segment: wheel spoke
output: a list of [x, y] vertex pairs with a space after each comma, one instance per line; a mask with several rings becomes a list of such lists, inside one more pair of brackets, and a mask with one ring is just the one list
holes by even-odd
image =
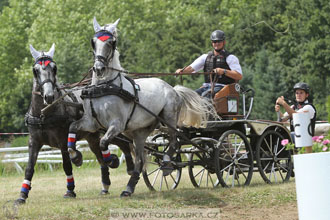
[[232, 187], [234, 187], [235, 183], [234, 185], [235, 181], [236, 169], [235, 165], [234, 167], [233, 165], [233, 173], [232, 177], [233, 175], [232, 180]]
[[177, 182], [173, 176], [171, 172], [170, 176], [174, 183], [177, 184]]
[[199, 180], [198, 185], [200, 186], [204, 175], [205, 169], [204, 170], [203, 168], [202, 173]]
[[264, 173], [265, 171], [268, 167], [270, 165], [271, 161], [270, 162], [269, 161], [263, 170]]
[[236, 164], [242, 166], [247, 167], [252, 167], [248, 164], [238, 163]]
[[[231, 155], [231, 152], [230, 152], [230, 146], [229, 145], [230, 145], [228, 142], [226, 144], [228, 144], [229, 147], [229, 152], [228, 149], [225, 146], [223, 146], [223, 148], [226, 151], [227, 155], [229, 155], [231, 157], [231, 159], [233, 159], [232, 155]], [[224, 145], [224, 144], [223, 145]]]
[[249, 152], [247, 152], [241, 156], [237, 159], [238, 161], [249, 154]]
[[277, 138], [277, 139], [276, 143], [277, 142], [275, 146], [274, 144], [274, 155], [276, 155], [278, 149], [279, 143], [279, 138]]
[[276, 179], [276, 175], [274, 171], [274, 161], [271, 166], [271, 171], [270, 172], [269, 179], [271, 182], [271, 174], [273, 173], [274, 174], [275, 182], [277, 182]]
[[224, 168], [219, 171], [225, 171], [227, 168], [232, 166], [233, 164], [233, 162], [231, 163]]
[[164, 178], [167, 189], [168, 191], [170, 189], [168, 183], [166, 176], [163, 176], [163, 178]]
[[[261, 146], [260, 148], [263, 152], [265, 155], [269, 156], [268, 153], [269, 155], [269, 151], [265, 151], [265, 148], [264, 150]], [[270, 154], [270, 156], [271, 156], [271, 155]]]
[[209, 172], [208, 170], [208, 173], [207, 173], [209, 177], [213, 187], [214, 185], [215, 187], [213, 180], [212, 181], [212, 177]]
[[289, 172], [288, 169], [287, 169], [281, 164], [278, 165], [283, 169], [284, 169], [285, 172]]
[[225, 182], [229, 181], [228, 180], [231, 169], [231, 166], [230, 166], [227, 172], [226, 178]]
[[285, 151], [285, 149], [284, 145], [278, 152], [278, 153], [274, 155], [278, 156], [284, 149]]
[[227, 162], [231, 162], [233, 161], [222, 157], [219, 157], [220, 160]]
[[158, 178], [159, 172], [160, 174], [160, 170], [159, 168], [155, 176], [151, 185], [154, 186], [157, 178]]
[[[268, 147], [270, 153], [271, 152], [272, 153], [271, 145], [269, 145], [269, 142], [268, 144], [266, 137], [264, 140], [267, 147]], [[270, 141], [271, 143], [271, 138]]]
[[162, 190], [163, 180], [164, 176], [162, 175], [161, 175], [160, 188], [160, 192]]
[[194, 178], [195, 178], [201, 173], [204, 171], [204, 168], [202, 169], [195, 175], [194, 174]]
[[[159, 173], [160, 169], [159, 167], [155, 169], [147, 174], [149, 176], [153, 174], [154, 172], [158, 171]], [[157, 174], [158, 176], [158, 173]]]
[[276, 165], [278, 169], [279, 173], [283, 182], [284, 178], [281, 171], [280, 166], [279, 168], [278, 163], [276, 163]]

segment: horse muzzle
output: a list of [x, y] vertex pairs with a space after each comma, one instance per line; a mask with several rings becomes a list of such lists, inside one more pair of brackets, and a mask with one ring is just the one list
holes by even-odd
[[48, 105], [53, 103], [55, 98], [54, 99], [54, 94], [52, 95], [46, 95], [44, 96], [44, 100], [45, 104], [47, 104]]
[[93, 67], [94, 72], [95, 72], [97, 77], [103, 77], [104, 73], [106, 69], [105, 65], [101, 62], [97, 61], [96, 61]]

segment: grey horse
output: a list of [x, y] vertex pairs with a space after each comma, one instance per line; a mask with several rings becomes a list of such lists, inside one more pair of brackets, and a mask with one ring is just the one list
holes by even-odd
[[[22, 185], [20, 196], [16, 201], [19, 204], [25, 203], [31, 188], [31, 183], [34, 172], [34, 167], [36, 163], [39, 151], [43, 145], [49, 145], [60, 149], [62, 154], [63, 168], [67, 177], [67, 191], [64, 196], [66, 198], [72, 198], [76, 197], [74, 190], [75, 186], [72, 171], [72, 167], [67, 147], [67, 139], [70, 123], [81, 118], [83, 109], [79, 102], [83, 102], [80, 97], [81, 89], [77, 89], [69, 95], [64, 97], [64, 100], [53, 105], [49, 110], [43, 114], [41, 110], [45, 107], [50, 104], [56, 99], [64, 95], [68, 91], [61, 90], [57, 81], [56, 72], [57, 71], [56, 64], [53, 60], [55, 49], [55, 43], [48, 52], [40, 52], [36, 50], [30, 44], [30, 51], [35, 61], [33, 68], [33, 72], [34, 76], [33, 81], [32, 98], [29, 109], [25, 117], [25, 121], [29, 131], [29, 158], [27, 167], [25, 171], [25, 178]], [[107, 194], [110, 185], [109, 170], [108, 166], [104, 163], [99, 146], [100, 132], [95, 132], [91, 133], [82, 131], [77, 134], [77, 139], [85, 138], [88, 142], [91, 150], [96, 156], [101, 168], [102, 181], [103, 185], [102, 194]], [[135, 168], [130, 154], [129, 143], [118, 139], [114, 139], [113, 143], [119, 146], [125, 153], [128, 169], [129, 172]], [[82, 161], [79, 157], [73, 162], [77, 165], [81, 165]], [[118, 166], [118, 161], [114, 161], [113, 167]]]
[[[70, 127], [70, 134], [74, 134], [81, 131], [95, 132], [103, 128], [107, 130], [105, 134], [100, 141], [100, 147], [105, 161], [109, 142], [119, 134], [123, 133], [127, 137], [133, 140], [135, 153], [135, 168], [127, 185], [127, 189], [120, 194], [123, 197], [131, 196], [140, 177], [144, 162], [144, 149], [145, 141], [149, 134], [160, 124], [159, 119], [174, 129], [169, 129], [170, 148], [164, 158], [163, 175], [168, 175], [173, 169], [170, 162], [172, 156], [177, 148], [177, 134], [176, 130], [177, 126], [188, 126], [201, 127], [207, 120], [210, 109], [215, 112], [213, 106], [206, 100], [200, 97], [197, 93], [190, 89], [180, 86], [175, 86], [174, 88], [161, 79], [155, 78], [150, 78], [138, 79], [134, 81], [124, 75], [124, 70], [119, 63], [119, 53], [116, 49], [117, 32], [116, 27], [119, 21], [101, 27], [94, 18], [94, 29], [96, 33], [91, 41], [94, 53], [94, 61], [92, 83], [92, 87], [85, 91], [86, 96], [83, 103], [84, 109], [84, 114], [82, 119], [72, 123]], [[76, 150], [73, 142], [69, 147], [69, 153], [74, 157]]]

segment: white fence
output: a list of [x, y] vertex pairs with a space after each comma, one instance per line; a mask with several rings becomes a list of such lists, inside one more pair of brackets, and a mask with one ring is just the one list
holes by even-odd
[[[28, 146], [21, 147], [16, 147], [0, 148], [0, 153], [5, 153], [1, 161], [3, 163], [13, 163], [18, 173], [23, 173], [23, 169], [19, 163], [27, 163], [29, 157], [28, 150]], [[62, 158], [61, 151], [58, 149], [52, 148], [48, 145], [44, 145], [40, 151], [38, 155], [37, 163], [47, 163], [51, 171], [53, 171], [52, 164], [62, 163]], [[90, 151], [87, 141], [77, 141], [76, 147], [80, 152], [85, 151]], [[110, 151], [115, 152], [113, 151], [119, 152], [119, 148], [114, 145], [109, 145]], [[92, 160], [85, 160], [82, 162], [87, 163], [97, 161], [94, 159]], [[120, 158], [120, 163], [121, 165], [124, 159], [124, 154], [122, 154]]]

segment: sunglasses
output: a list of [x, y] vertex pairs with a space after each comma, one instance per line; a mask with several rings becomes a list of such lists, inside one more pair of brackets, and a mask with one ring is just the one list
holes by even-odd
[[212, 43], [220, 43], [224, 41], [221, 40], [213, 40]]

